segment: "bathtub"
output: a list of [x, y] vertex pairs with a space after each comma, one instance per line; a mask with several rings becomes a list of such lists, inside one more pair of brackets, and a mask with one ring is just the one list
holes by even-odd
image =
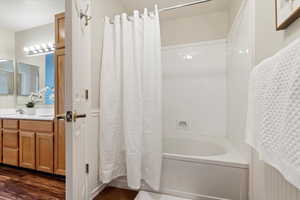
[[248, 164], [244, 158], [239, 154], [225, 138], [206, 137], [202, 137], [196, 140], [195, 139], [177, 138], [164, 138], [164, 145], [163, 168], [162, 175], [161, 192], [167, 194], [200, 200], [218, 200], [222, 199], [239, 200], [247, 200], [248, 192]]
[[[162, 193], [194, 200], [247, 200], [248, 192], [248, 163], [242, 157], [225, 138], [206, 137], [202, 137], [196, 140], [184, 138], [165, 138], [163, 146], [164, 148], [163, 163], [160, 192]], [[125, 177], [112, 181], [111, 185], [115, 187], [128, 188], [127, 185], [126, 178]], [[145, 183], [142, 188], [142, 190], [152, 191]]]

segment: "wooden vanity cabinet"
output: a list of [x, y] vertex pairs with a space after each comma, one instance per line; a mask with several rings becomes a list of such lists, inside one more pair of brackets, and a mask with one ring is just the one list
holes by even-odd
[[[64, 79], [65, 71], [65, 16], [64, 12], [55, 16], [55, 27], [56, 37], [55, 42], [56, 40], [55, 61], [55, 68], [56, 73], [55, 74], [56, 90], [55, 113], [57, 115], [66, 113], [65, 112], [64, 108], [65, 104], [65, 77]], [[66, 149], [65, 140], [65, 120], [61, 119], [55, 119], [54, 146], [54, 173], [58, 175], [65, 175], [65, 170], [66, 154], [65, 147]]]
[[2, 144], [2, 134], [3, 136], [2, 129], [2, 121], [0, 118], [0, 163], [2, 163], [2, 156], [3, 158], [2, 154], [3, 156], [2, 149], [3, 149]]
[[56, 49], [64, 48], [65, 46], [65, 15], [64, 13], [60, 13], [60, 14], [55, 15], [55, 37]]
[[2, 143], [3, 149], [2, 147], [3, 159], [3, 163], [6, 164], [14, 166], [18, 166], [19, 164], [19, 129], [18, 131], [19, 125], [19, 121], [17, 120], [10, 120], [6, 119], [2, 121], [3, 130], [2, 131]]
[[54, 166], [53, 161], [54, 157], [53, 152], [54, 147], [53, 142], [54, 129], [54, 125], [53, 121], [42, 121], [24, 120], [20, 120], [20, 167], [32, 169], [36, 169], [36, 170], [49, 173], [53, 173]]

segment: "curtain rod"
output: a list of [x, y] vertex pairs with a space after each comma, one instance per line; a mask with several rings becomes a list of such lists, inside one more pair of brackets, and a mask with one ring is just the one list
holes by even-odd
[[188, 3], [182, 4], [170, 7], [159, 9], [159, 12], [169, 11], [172, 10], [185, 7], [191, 6], [199, 4], [204, 3], [211, 1], [212, 0], [197, 0], [199, 1], [195, 1]]

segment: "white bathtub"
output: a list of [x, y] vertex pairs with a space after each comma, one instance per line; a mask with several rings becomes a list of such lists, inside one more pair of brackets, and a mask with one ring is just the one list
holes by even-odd
[[197, 140], [178, 138], [168, 138], [164, 140], [164, 152], [162, 180], [161, 190], [163, 193], [175, 195], [193, 199], [206, 200], [226, 199], [235, 200], [247, 200], [248, 190], [248, 164], [234, 148], [230, 144], [225, 138], [202, 137]]
[[[230, 144], [225, 138], [201, 137], [199, 140], [180, 138], [168, 138], [164, 140], [164, 145], [163, 165], [161, 183], [161, 188], [160, 192], [171, 195], [190, 199], [201, 200], [247, 200], [248, 192], [248, 164]], [[112, 182], [111, 185], [116, 187], [127, 188], [126, 178], [123, 177]], [[151, 189], [145, 185], [141, 189], [151, 191]]]

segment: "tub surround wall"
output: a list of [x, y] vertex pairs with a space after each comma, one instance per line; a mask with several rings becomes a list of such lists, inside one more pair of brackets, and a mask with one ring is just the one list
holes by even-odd
[[242, 4], [233, 24], [228, 36], [227, 57], [227, 105], [228, 110], [227, 121], [227, 135], [231, 142], [243, 153], [245, 157], [249, 157], [249, 153], [247, 145], [245, 143], [245, 133], [248, 102], [248, 82], [253, 63], [253, 59], [252, 55], [253, 51], [253, 35], [251, 29], [252, 24], [251, 13], [251, 4], [246, 0]]
[[[163, 48], [162, 54], [163, 70], [163, 128], [164, 137], [184, 137], [198, 139], [201, 135], [218, 136], [224, 137], [226, 129], [226, 40], [217, 40], [215, 41], [210, 41], [184, 45], [180, 46], [172, 46]], [[180, 121], [187, 122], [187, 127], [180, 127]]]

